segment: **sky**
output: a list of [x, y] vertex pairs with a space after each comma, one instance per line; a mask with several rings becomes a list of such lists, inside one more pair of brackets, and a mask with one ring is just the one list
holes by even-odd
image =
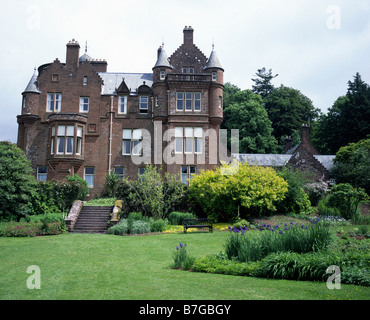
[[326, 113], [338, 97], [346, 94], [348, 83], [358, 71], [364, 81], [370, 84], [370, 0], [364, 0], [164, 0], [61, 0], [14, 0], [0, 2], [0, 57], [2, 73], [0, 77], [0, 140], [6, 140], [16, 143], [18, 126], [16, 116], [21, 113], [22, 94], [36, 68], [57, 58], [65, 63], [66, 43], [75, 38], [81, 45], [80, 56], [84, 53], [86, 41], [88, 46], [87, 52], [93, 59], [105, 59], [108, 63], [108, 72], [151, 72], [156, 60], [158, 47], [163, 44], [169, 57], [182, 43], [184, 26], [194, 27], [194, 43], [209, 58], [213, 45], [224, 70], [224, 83], [229, 82], [243, 89], [251, 89], [256, 71], [264, 67], [279, 75], [271, 82], [276, 86], [283, 85], [297, 89], [312, 100], [314, 107]]

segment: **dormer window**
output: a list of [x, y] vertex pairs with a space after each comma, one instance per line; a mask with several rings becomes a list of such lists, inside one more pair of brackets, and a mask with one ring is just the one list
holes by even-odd
[[139, 99], [140, 99], [139, 104], [139, 112], [142, 113], [148, 113], [149, 100], [148, 96], [140, 96]]
[[121, 114], [126, 114], [127, 112], [127, 97], [126, 95], [122, 95], [118, 97], [118, 113]]

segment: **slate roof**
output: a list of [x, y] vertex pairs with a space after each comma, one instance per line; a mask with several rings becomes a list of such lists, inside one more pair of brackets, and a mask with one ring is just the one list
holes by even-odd
[[93, 59], [86, 53], [79, 58], [79, 62], [90, 61]]
[[112, 95], [116, 94], [116, 89], [121, 85], [123, 78], [130, 91], [130, 94], [135, 95], [137, 94], [137, 89], [145, 83], [147, 86], [151, 87], [153, 83], [153, 73], [118, 73], [102, 72], [98, 72], [99, 76], [101, 77], [104, 82], [104, 86], [103, 84], [102, 89], [101, 95]]
[[[292, 156], [292, 154], [231, 154], [234, 158], [243, 163], [247, 161], [250, 165], [268, 166], [272, 166], [281, 167], [286, 165]], [[326, 169], [330, 171], [333, 166], [333, 161], [336, 155], [313, 155]]]
[[223, 70], [223, 69], [215, 51], [213, 49], [208, 60], [204, 68], [204, 69], [215, 68], [219, 68]]
[[40, 93], [42, 93], [38, 90], [37, 77], [36, 71], [35, 69], [34, 73], [29, 82], [23, 93], [29, 92]]
[[167, 67], [172, 68], [174, 67], [170, 64], [169, 59], [164, 49], [162, 48], [160, 51], [157, 61], [154, 67]]
[[285, 154], [232, 154], [232, 156], [236, 158], [239, 161], [243, 163], [247, 161], [250, 165], [267, 166], [279, 166], [277, 167], [283, 166], [288, 162], [291, 157], [291, 155]]

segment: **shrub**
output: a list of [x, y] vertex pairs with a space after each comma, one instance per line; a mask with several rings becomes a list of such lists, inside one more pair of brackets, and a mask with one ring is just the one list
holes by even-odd
[[288, 167], [283, 167], [282, 170], [277, 172], [278, 175], [286, 180], [288, 184], [288, 190], [284, 198], [279, 201], [276, 206], [278, 211], [282, 213], [301, 214], [309, 214], [313, 212], [310, 201], [308, 195], [304, 191], [303, 187], [307, 179], [305, 174], [299, 170], [295, 170]]
[[368, 168], [370, 167], [370, 138], [365, 140], [361, 140], [356, 143], [351, 143], [346, 146], [340, 148], [336, 155], [334, 161], [334, 165], [332, 169], [332, 173], [335, 179], [339, 183], [349, 183], [354, 186], [364, 188], [368, 194], [370, 191], [370, 177]]
[[179, 177], [166, 173], [163, 180], [160, 170], [153, 166], [148, 165], [138, 181], [131, 181], [127, 178], [123, 179], [117, 190], [117, 198], [122, 199], [126, 213], [133, 211], [138, 211], [142, 212], [144, 216], [151, 216], [155, 219], [165, 218], [170, 212], [178, 209], [186, 205], [186, 190], [187, 186], [180, 181]]
[[0, 229], [0, 236], [7, 237], [32, 237], [44, 235], [57, 235], [65, 232], [65, 228], [63, 224], [59, 221], [51, 223], [35, 222], [15, 222], [5, 223], [1, 224]]
[[130, 234], [138, 234], [149, 233], [150, 231], [150, 226], [148, 222], [140, 220], [134, 220], [130, 228]]
[[367, 198], [367, 195], [362, 188], [356, 189], [358, 188], [353, 188], [350, 184], [346, 183], [341, 183], [343, 184], [338, 184], [333, 186], [327, 199], [327, 204], [328, 206], [337, 208], [339, 211], [341, 216], [346, 219], [352, 219], [355, 215], [358, 209], [359, 203], [363, 200]]
[[240, 228], [238, 229], [242, 228], [247, 227], [249, 228], [250, 227], [250, 223], [244, 219], [242, 219], [237, 222], [232, 225], [236, 228]]
[[106, 194], [110, 197], [114, 197], [116, 196], [116, 192], [120, 184], [120, 177], [113, 171], [109, 172], [111, 173], [107, 173], [106, 178], [106, 180], [104, 184], [104, 187], [106, 191]]
[[125, 219], [121, 219], [120, 222], [113, 226], [108, 229], [108, 234], [120, 235], [124, 235], [128, 233], [129, 231], [128, 221]]
[[256, 276], [260, 267], [260, 262], [250, 262], [246, 263], [227, 259], [227, 257], [222, 254], [215, 254], [209, 255], [204, 258], [200, 259], [196, 259], [192, 267], [192, 271], [197, 272], [215, 273], [220, 274], [224, 274], [238, 276]]
[[56, 181], [56, 180], [45, 182], [38, 182], [36, 190], [37, 190], [37, 195], [33, 198], [32, 203], [34, 213], [44, 213], [52, 211], [68, 211], [75, 200], [84, 200], [89, 190], [87, 182], [76, 174], [73, 176], [67, 176], [66, 181]]
[[183, 220], [186, 219], [193, 219], [194, 217], [194, 215], [190, 213], [187, 213], [174, 211], [169, 214], [168, 219], [171, 225], [183, 225]]
[[152, 219], [151, 221], [150, 219], [150, 231], [153, 232], [162, 232], [166, 230], [168, 223], [168, 221], [166, 220], [161, 219], [157, 220]]
[[143, 216], [141, 212], [130, 212], [127, 218], [127, 219], [132, 220], [142, 220], [143, 218]]
[[247, 163], [241, 163], [235, 162], [232, 164], [224, 164], [214, 170], [201, 171], [201, 173], [193, 177], [190, 182], [189, 193], [190, 199], [200, 207], [203, 215], [208, 216], [216, 222], [220, 220], [228, 221], [240, 215], [243, 218], [254, 215], [255, 216], [261, 215], [266, 210], [276, 211], [276, 203], [284, 198], [285, 193], [288, 189], [288, 185], [284, 179], [279, 177], [273, 169], [259, 166], [252, 166]]
[[301, 254], [294, 252], [277, 252], [269, 255], [262, 260], [259, 274], [261, 277], [294, 280], [300, 280], [321, 281], [328, 277], [325, 270], [331, 265], [339, 265], [339, 260], [336, 256], [325, 253], [311, 253]]
[[327, 268], [331, 265], [335, 265], [339, 267], [341, 271], [341, 283], [370, 286], [369, 265], [369, 256], [361, 254], [351, 254], [344, 252], [319, 251], [321, 252], [316, 252], [301, 254], [293, 252], [281, 252], [273, 253], [269, 255], [261, 261], [261, 266], [259, 270], [259, 276], [269, 278], [274, 278], [292, 280], [322, 281], [328, 279]]
[[320, 200], [326, 195], [329, 190], [328, 185], [326, 182], [320, 181], [321, 182], [317, 182], [306, 184], [304, 186], [304, 190], [307, 194], [311, 203], [311, 205], [316, 206], [317, 206]]
[[30, 163], [27, 159], [22, 150], [18, 148], [15, 144], [5, 141], [1, 141], [0, 144], [0, 221], [4, 221], [19, 220], [20, 218], [33, 213], [32, 200], [36, 195], [36, 191], [37, 181], [33, 175], [33, 171]]
[[187, 254], [186, 245], [187, 244], [182, 244], [181, 241], [178, 247], [176, 247], [176, 250], [173, 254], [174, 263], [172, 264], [172, 268], [177, 269], [182, 268], [185, 270], [190, 270], [192, 267], [195, 260], [196, 259]]
[[336, 216], [340, 216], [340, 213], [338, 209], [337, 208], [328, 206], [328, 203], [327, 196], [319, 201], [317, 208], [317, 211], [320, 216], [332, 217]]

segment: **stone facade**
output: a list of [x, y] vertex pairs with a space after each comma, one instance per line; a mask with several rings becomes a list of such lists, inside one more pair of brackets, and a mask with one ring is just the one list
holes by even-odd
[[151, 72], [139, 73], [107, 72], [108, 63], [104, 60], [94, 60], [86, 52], [80, 57], [80, 45], [74, 39], [67, 44], [65, 64], [56, 58], [53, 62], [40, 66], [34, 74], [22, 95], [22, 111], [18, 118], [18, 146], [24, 150], [39, 180], [63, 180], [68, 175], [78, 174], [91, 184], [91, 197], [100, 194], [103, 190], [106, 174], [111, 171], [135, 180], [147, 163], [160, 166], [165, 173], [178, 174], [184, 182], [202, 169], [211, 169], [221, 161], [218, 152], [218, 134], [223, 115], [223, 70], [213, 49], [208, 59], [194, 44], [193, 28], [185, 27], [183, 31], [184, 39], [183, 44], [168, 58], [164, 48], [160, 47], [154, 56], [157, 60]]

